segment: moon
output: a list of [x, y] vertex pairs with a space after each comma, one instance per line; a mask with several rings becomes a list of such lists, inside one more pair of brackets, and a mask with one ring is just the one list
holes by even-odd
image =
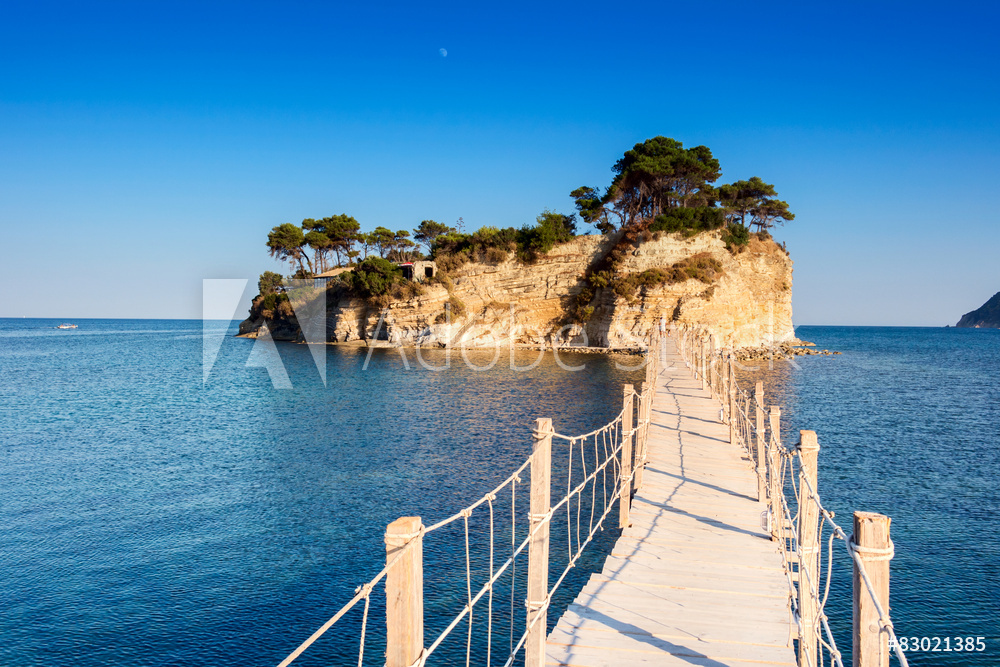
[[444, 48], [440, 48], [439, 51], [441, 57], [447, 57], [448, 53], [446, 49]]

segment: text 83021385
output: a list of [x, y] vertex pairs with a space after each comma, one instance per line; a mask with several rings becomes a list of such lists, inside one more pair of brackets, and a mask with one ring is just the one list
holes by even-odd
[[[986, 650], [985, 637], [981, 636], [960, 636], [932, 637], [900, 636], [898, 640], [899, 648], [904, 651], [913, 652], [982, 652]], [[895, 642], [890, 641], [890, 650], [895, 649]]]

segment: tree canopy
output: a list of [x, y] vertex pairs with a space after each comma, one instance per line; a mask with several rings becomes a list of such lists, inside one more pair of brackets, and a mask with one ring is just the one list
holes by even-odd
[[402, 281], [403, 277], [401, 269], [390, 261], [377, 257], [368, 257], [359, 263], [351, 272], [344, 274], [341, 279], [360, 295], [365, 297], [380, 296], [386, 294], [394, 283]]
[[576, 207], [582, 221], [592, 225], [605, 235], [615, 230], [615, 224], [610, 221], [607, 208], [608, 198], [600, 193], [598, 188], [583, 186], [571, 192], [570, 196], [574, 199]]
[[423, 220], [414, 231], [413, 237], [417, 243], [424, 244], [429, 252], [431, 252], [435, 239], [444, 234], [456, 232], [457, 230], [442, 223], [432, 220]]
[[307, 255], [302, 248], [306, 243], [303, 231], [300, 227], [290, 223], [284, 223], [273, 228], [268, 235], [267, 247], [271, 256], [281, 261], [289, 261], [294, 271], [296, 263], [300, 271], [305, 271], [303, 260], [309, 263], [309, 271], [312, 272], [312, 266]]
[[731, 184], [721, 186], [718, 191], [720, 201], [726, 211], [727, 222], [737, 222], [748, 228], [756, 226], [759, 232], [773, 227], [775, 223], [783, 223], [794, 219], [794, 215], [789, 211], [787, 202], [776, 199], [777, 193], [774, 186], [755, 176], [748, 180], [739, 180]]
[[640, 219], [651, 220], [668, 209], [696, 205], [713, 205], [716, 201], [714, 191], [710, 186], [721, 174], [719, 163], [705, 145], [685, 150], [680, 142], [666, 137], [658, 136], [636, 145], [617, 161], [613, 168], [615, 175], [609, 190], [609, 199], [619, 211], [625, 224]]
[[263, 296], [277, 292], [283, 283], [283, 279], [281, 275], [277, 273], [269, 271], [265, 271], [259, 276], [258, 285], [259, 294]]
[[323, 219], [324, 231], [331, 243], [331, 248], [336, 257], [337, 265], [341, 267], [343, 259], [350, 259], [350, 253], [358, 239], [360, 231], [360, 224], [354, 217], [343, 214], [328, 217]]
[[621, 226], [634, 226], [655, 231], [682, 231], [695, 233], [736, 223], [762, 231], [795, 218], [786, 202], [777, 199], [774, 187], [757, 177], [717, 187], [713, 185], [721, 176], [721, 165], [707, 146], [684, 147], [681, 142], [661, 135], [634, 145], [614, 165], [612, 182], [603, 193], [597, 187], [583, 186], [570, 192], [581, 219], [606, 235]]
[[393, 247], [396, 236], [391, 230], [383, 226], [378, 226], [370, 233], [369, 238], [371, 246], [375, 248], [380, 258], [385, 259]]

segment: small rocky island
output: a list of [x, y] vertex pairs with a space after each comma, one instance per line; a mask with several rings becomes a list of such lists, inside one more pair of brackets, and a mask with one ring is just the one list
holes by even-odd
[[956, 326], [962, 328], [1000, 328], [1000, 291], [992, 296], [983, 306], [962, 316]]
[[[410, 231], [379, 227], [364, 233], [358, 220], [346, 214], [277, 225], [268, 235], [267, 246], [272, 257], [289, 263], [289, 277], [268, 271], [261, 275], [249, 317], [240, 325], [240, 335], [252, 338], [265, 334], [276, 340], [303, 341], [298, 317], [305, 314], [317, 341], [341, 344], [496, 347], [557, 345], [612, 350], [631, 349], [665, 321], [706, 330], [724, 346], [736, 348], [797, 344], [791, 320], [792, 261], [786, 248], [771, 237], [770, 230], [795, 218], [772, 185], [757, 177], [716, 186], [722, 167], [706, 146], [687, 148], [674, 139], [658, 136], [636, 145], [613, 165], [614, 180], [605, 188], [582, 186], [569, 193], [578, 211], [571, 215], [545, 210], [531, 223], [503, 228], [484, 226], [469, 234], [461, 217], [454, 227], [428, 218]], [[597, 234], [577, 234], [577, 221], [593, 227]], [[790, 348], [788, 354], [812, 354]]]

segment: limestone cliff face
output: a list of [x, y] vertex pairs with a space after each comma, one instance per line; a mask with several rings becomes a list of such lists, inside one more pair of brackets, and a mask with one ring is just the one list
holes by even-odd
[[[534, 264], [525, 265], [511, 259], [496, 265], [468, 263], [454, 273], [449, 284], [426, 284], [422, 296], [390, 304], [384, 313], [358, 299], [344, 297], [328, 304], [326, 325], [330, 341], [377, 340], [406, 345], [423, 344], [482, 346], [559, 343], [578, 346], [629, 347], [640, 346], [662, 317], [680, 324], [700, 326], [719, 336], [722, 344], [737, 347], [765, 345], [793, 340], [791, 304], [792, 262], [775, 242], [755, 240], [734, 256], [726, 248], [718, 233], [704, 233], [687, 240], [673, 234], [645, 242], [632, 250], [619, 269], [632, 274], [655, 268], [666, 268], [695, 254], [705, 253], [722, 263], [722, 276], [712, 285], [695, 280], [640, 289], [631, 302], [604, 288], [598, 296], [593, 315], [585, 325], [567, 320], [575, 296], [583, 289], [586, 269], [603, 256], [617, 239], [585, 235], [558, 247]], [[251, 331], [261, 324], [250, 319], [240, 328]]]

